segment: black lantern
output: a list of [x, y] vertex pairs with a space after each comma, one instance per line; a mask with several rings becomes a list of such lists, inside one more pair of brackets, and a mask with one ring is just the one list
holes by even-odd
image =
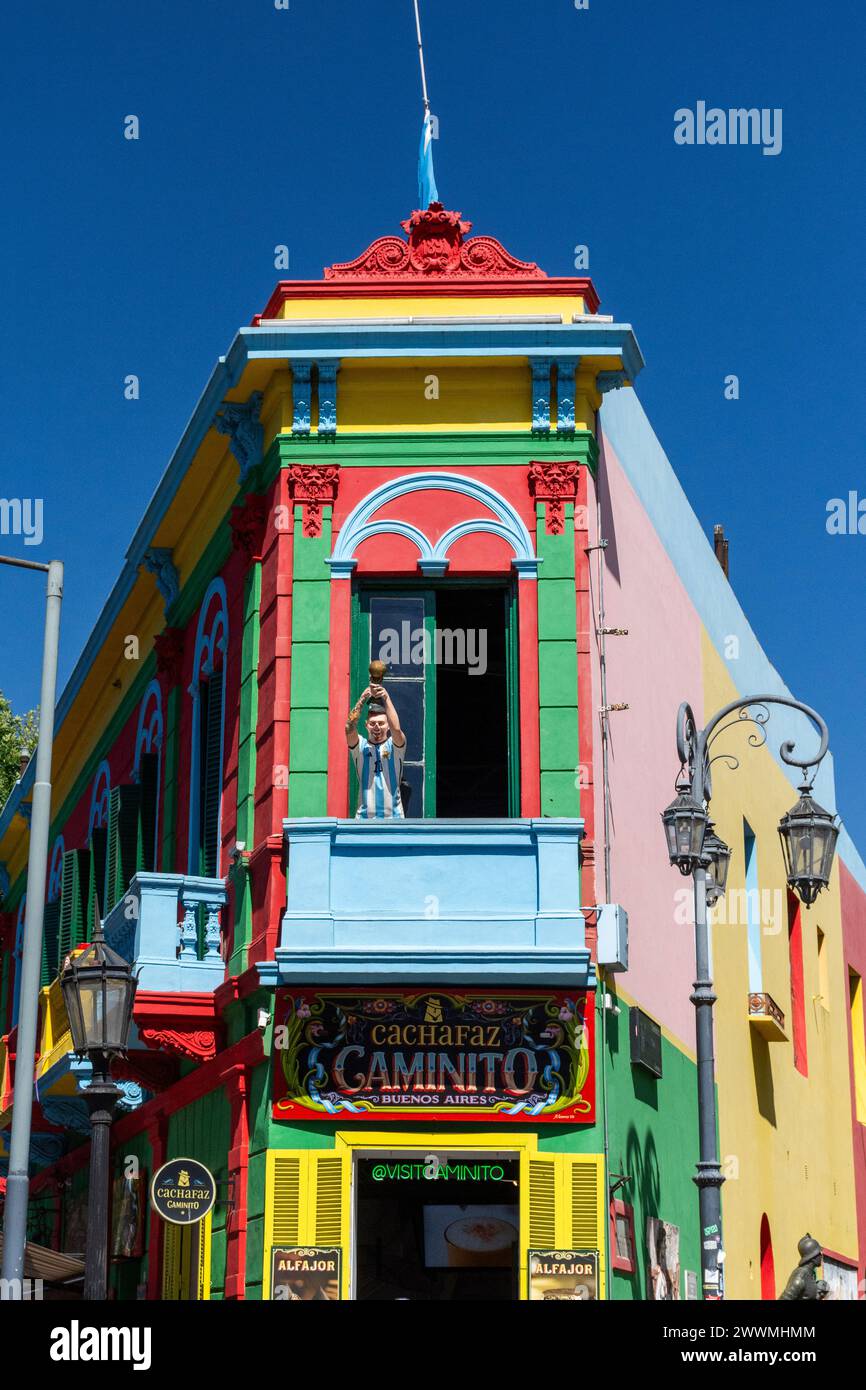
[[799, 788], [801, 795], [796, 805], [782, 817], [778, 827], [786, 865], [788, 883], [806, 906], [810, 906], [829, 881], [839, 829], [836, 818], [819, 805], [811, 796], [811, 786], [805, 784]]
[[670, 862], [677, 867], [684, 876], [690, 874], [701, 861], [708, 818], [706, 809], [692, 797], [689, 784], [684, 782], [677, 785], [678, 796], [662, 813]]
[[703, 859], [707, 870], [706, 891], [708, 906], [712, 906], [725, 894], [729, 864], [732, 851], [716, 834], [712, 822], [707, 827], [703, 848]]
[[81, 1056], [100, 1052], [105, 1058], [126, 1052], [137, 982], [128, 962], [105, 944], [101, 924], [97, 923], [92, 942], [82, 954], [74, 958], [67, 957], [61, 979], [62, 991], [73, 1042], [73, 1050]]

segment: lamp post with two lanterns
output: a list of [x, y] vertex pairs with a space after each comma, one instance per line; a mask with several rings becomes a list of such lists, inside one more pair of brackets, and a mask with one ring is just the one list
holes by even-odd
[[108, 1211], [110, 1164], [110, 1128], [121, 1091], [110, 1078], [111, 1059], [126, 1052], [137, 981], [126, 961], [106, 945], [97, 912], [93, 940], [80, 955], [66, 958], [60, 981], [75, 1052], [91, 1061], [92, 1078], [84, 1093], [91, 1124], [91, 1143], [84, 1290], [85, 1300], [104, 1301], [107, 1295]]
[[742, 720], [757, 727], [748, 740], [753, 748], [764, 744], [770, 705], [785, 705], [808, 716], [821, 737], [817, 755], [807, 760], [794, 757], [795, 744], [787, 740], [779, 750], [784, 763], [804, 770], [798, 803], [780, 820], [779, 828], [788, 885], [808, 907], [829, 881], [839, 828], [835, 817], [818, 805], [811, 795], [813, 779], [829, 745], [828, 729], [822, 718], [808, 706], [787, 697], [763, 695], [735, 701], [720, 709], [702, 730], [698, 730], [690, 705], [681, 704], [677, 720], [677, 749], [680, 765], [676, 798], [662, 813], [670, 862], [694, 882], [696, 974], [691, 1001], [695, 1005], [699, 1132], [699, 1156], [694, 1180], [698, 1186], [704, 1299], [717, 1299], [723, 1296], [721, 1190], [724, 1179], [718, 1156], [714, 1073], [713, 1006], [716, 1000], [710, 975], [707, 911], [725, 892], [731, 850], [716, 834], [708, 814], [712, 793], [711, 764], [719, 756], [735, 769], [739, 761], [730, 754], [711, 755], [712, 742], [724, 731]]

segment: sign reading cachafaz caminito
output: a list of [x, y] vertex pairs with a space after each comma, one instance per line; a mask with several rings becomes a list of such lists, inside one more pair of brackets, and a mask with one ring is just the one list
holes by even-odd
[[475, 1120], [480, 1116], [503, 1121], [591, 1122], [594, 1114], [593, 1011], [591, 993], [550, 990], [452, 992], [427, 988], [419, 991], [395, 989], [369, 993], [350, 989], [282, 991], [278, 994], [274, 1034], [274, 1118], [279, 1119], [351, 1118], [412, 1119], [435, 1117]]
[[216, 1183], [213, 1175], [203, 1164], [188, 1158], [175, 1158], [162, 1166], [154, 1176], [151, 1184], [150, 1199], [152, 1207], [163, 1220], [173, 1224], [190, 1224], [203, 1220], [214, 1205], [216, 1194]]

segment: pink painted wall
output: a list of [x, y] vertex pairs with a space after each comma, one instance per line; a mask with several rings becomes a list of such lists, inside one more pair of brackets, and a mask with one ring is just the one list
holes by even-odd
[[[700, 715], [703, 702], [700, 620], [667, 554], [623, 470], [609, 441], [602, 436], [598, 489], [601, 504], [602, 534], [608, 543], [604, 556], [605, 626], [628, 628], [628, 637], [607, 637], [607, 702], [629, 704], [629, 709], [609, 716], [611, 863], [610, 900], [622, 904], [629, 913], [629, 971], [617, 976], [625, 993], [687, 1046], [694, 1049], [694, 1011], [689, 999], [694, 977], [694, 950], [691, 884], [668, 865], [659, 813], [672, 800], [677, 769], [675, 734], [677, 709], [686, 698]], [[597, 834], [596, 873], [598, 897], [604, 898], [601, 739], [597, 733], [593, 744]], [[590, 543], [597, 539], [594, 489], [590, 483]], [[601, 705], [597, 651], [592, 659], [596, 709]], [[593, 563], [593, 598], [597, 605], [597, 562]]]

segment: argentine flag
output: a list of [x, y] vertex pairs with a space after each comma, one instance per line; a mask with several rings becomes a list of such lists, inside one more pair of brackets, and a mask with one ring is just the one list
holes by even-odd
[[432, 144], [433, 140], [432, 119], [428, 110], [424, 117], [419, 153], [418, 175], [419, 187], [419, 206], [421, 210], [426, 209], [432, 201], [439, 201], [433, 165]]

